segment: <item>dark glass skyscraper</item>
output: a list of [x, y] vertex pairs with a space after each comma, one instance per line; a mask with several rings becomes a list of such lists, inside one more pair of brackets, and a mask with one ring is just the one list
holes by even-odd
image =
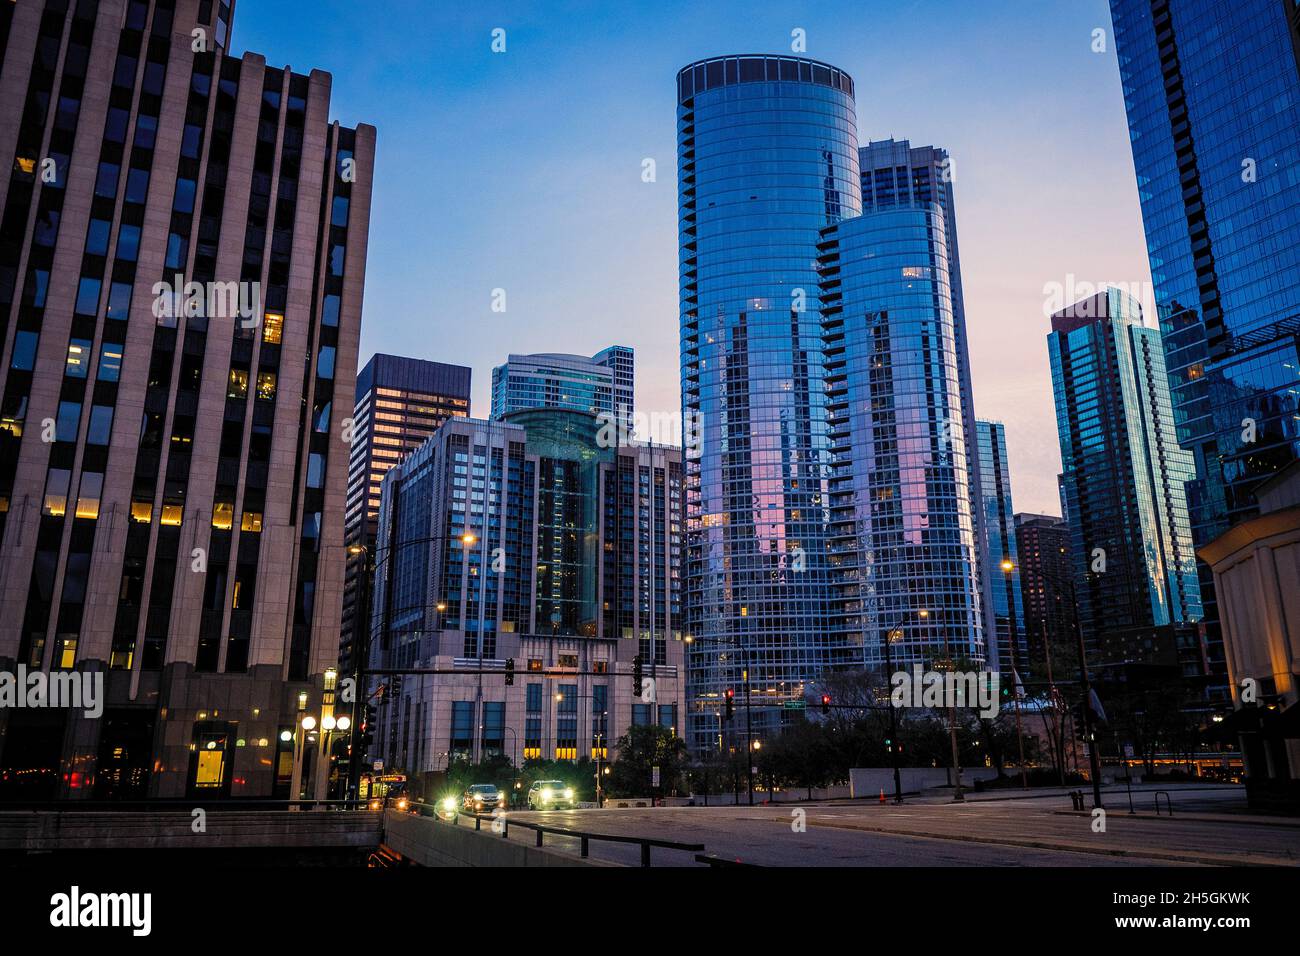
[[[678, 152], [682, 405], [700, 436], [699, 448], [687, 450], [686, 629], [695, 641], [689, 656], [688, 742], [696, 751], [718, 746], [721, 694], [734, 687], [741, 707], [747, 668], [752, 701], [773, 704], [802, 696], [803, 682], [835, 662], [834, 639], [827, 618], [827, 448], [817, 269], [819, 230], [861, 210], [853, 82], [844, 72], [822, 63], [793, 57], [731, 56], [696, 62], [678, 72]], [[757, 734], [777, 718], [775, 707], [752, 712]]]
[[[1080, 625], [1094, 663], [1102, 665], [1150, 661], [1151, 656], [1168, 657], [1179, 643], [1196, 639], [1193, 626], [1203, 618], [1184, 489], [1193, 474], [1192, 455], [1172, 442], [1173, 423], [1159, 331], [1143, 325], [1140, 304], [1132, 297], [1109, 288], [1054, 315], [1048, 340], [1072, 547]], [[1196, 647], [1177, 647], [1178, 654], [1192, 659], [1194, 677], [1201, 657]], [[1167, 629], [1162, 639], [1153, 629]]]
[[999, 666], [1005, 671], [1011, 670], [1014, 664], [1022, 674], [1028, 657], [1027, 635], [1021, 589], [1021, 565], [1017, 541], [1005, 428], [1001, 422], [977, 420], [977, 458], [981, 496], [980, 508], [983, 513], [981, 544], [984, 574], [989, 582], [987, 598], [993, 611]]
[[[1300, 442], [1300, 168], [1300, 13], [1292, 0], [1110, 0], [1114, 30], [1179, 442], [1195, 455], [1196, 477], [1187, 490], [1196, 545], [1202, 546], [1232, 524], [1255, 514], [1254, 488], [1296, 457]], [[1220, 678], [1225, 672], [1210, 575], [1202, 566], [1211, 660]]]

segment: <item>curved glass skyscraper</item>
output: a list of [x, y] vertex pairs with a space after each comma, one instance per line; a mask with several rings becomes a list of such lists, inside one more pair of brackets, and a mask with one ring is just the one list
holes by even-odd
[[730, 687], [742, 708], [748, 690], [756, 736], [775, 724], [779, 703], [802, 697], [803, 683], [834, 662], [836, 642], [828, 620], [827, 501], [825, 494], [828, 460], [816, 258], [819, 230], [861, 210], [853, 83], [848, 75], [826, 64], [793, 57], [729, 56], [696, 62], [678, 73], [678, 151], [682, 408], [699, 440], [687, 463], [686, 628], [694, 640], [689, 660], [688, 742], [695, 751], [719, 746], [721, 695]]
[[952, 658], [987, 663], [982, 606], [978, 587], [980, 554], [975, 532], [962, 391], [962, 364], [955, 323], [944, 212], [930, 201], [880, 210], [826, 229], [820, 248], [826, 379], [832, 461], [829, 496], [832, 513], [833, 625], [866, 668], [884, 664], [884, 641], [892, 640], [892, 661], [898, 668]]

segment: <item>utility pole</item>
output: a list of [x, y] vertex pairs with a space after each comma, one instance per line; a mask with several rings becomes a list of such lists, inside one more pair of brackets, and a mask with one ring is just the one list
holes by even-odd
[[1092, 693], [1086, 659], [1085, 647], [1081, 628], [1076, 628], [1080, 666], [1082, 699], [1081, 706], [1084, 723], [1084, 733], [1089, 755], [1090, 771], [1094, 800], [1094, 808], [1102, 808], [1100, 768], [1096, 737], [1093, 727], [1093, 717], [1091, 705]]
[[745, 691], [746, 721], [746, 767], [748, 787], [748, 804], [753, 807], [754, 801], [753, 760], [754, 759], [752, 729], [752, 697], [750, 688], [748, 644], [744, 648], [744, 667], [743, 674]]

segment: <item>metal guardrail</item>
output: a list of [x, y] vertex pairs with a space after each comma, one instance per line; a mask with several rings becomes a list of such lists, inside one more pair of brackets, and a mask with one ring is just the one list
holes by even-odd
[[431, 815], [453, 826], [459, 826], [460, 816], [475, 820], [475, 830], [481, 832], [483, 820], [492, 823], [501, 822], [501, 838], [508, 839], [511, 826], [532, 831], [536, 834], [536, 847], [543, 847], [545, 834], [568, 837], [580, 840], [580, 857], [588, 859], [591, 841], [629, 844], [640, 846], [640, 865], [648, 868], [651, 864], [651, 848], [697, 853], [697, 861], [704, 862], [700, 859], [706, 846], [700, 843], [689, 843], [645, 837], [638, 837], [599, 833], [527, 821], [511, 820], [508, 815], [496, 816], [454, 811], [450, 820], [446, 820], [435, 805], [411, 802], [410, 806], [422, 815]]

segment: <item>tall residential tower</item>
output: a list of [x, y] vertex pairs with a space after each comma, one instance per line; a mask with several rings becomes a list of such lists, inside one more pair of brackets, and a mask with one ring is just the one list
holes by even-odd
[[683, 413], [700, 433], [699, 454], [687, 457], [686, 628], [694, 641], [689, 656], [688, 742], [696, 752], [719, 747], [723, 694], [730, 688], [759, 735], [777, 726], [782, 702], [802, 698], [805, 682], [841, 658], [827, 617], [828, 593], [826, 477], [829, 464], [816, 259], [820, 230], [862, 210], [853, 84], [849, 75], [824, 63], [785, 56], [728, 56], [693, 62], [677, 75], [681, 369]]

